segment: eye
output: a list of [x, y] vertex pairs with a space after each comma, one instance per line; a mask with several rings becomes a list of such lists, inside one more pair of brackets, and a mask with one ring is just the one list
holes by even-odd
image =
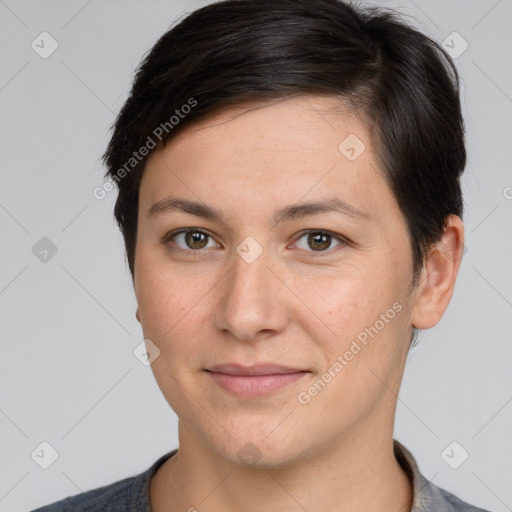
[[[171, 250], [180, 252], [197, 253], [204, 249], [212, 248], [221, 246], [208, 233], [200, 229], [194, 228], [188, 228], [172, 232], [165, 236], [164, 243], [168, 245]], [[295, 243], [298, 248], [310, 253], [309, 257], [321, 256], [321, 253], [331, 252], [330, 249], [346, 245], [349, 241], [342, 236], [323, 230], [309, 230], [302, 233]]]
[[[339, 243], [333, 247], [337, 247], [349, 243], [342, 236], [333, 234], [327, 231], [319, 230], [309, 230], [302, 233], [302, 234], [295, 244], [298, 248], [311, 253], [323, 253], [328, 252], [327, 249], [332, 248], [332, 244], [337, 241]], [[300, 242], [303, 238], [305, 242]], [[315, 256], [314, 254], [310, 256]]]
[[[207, 233], [201, 230], [193, 228], [188, 229], [184, 229], [168, 234], [165, 238], [165, 243], [169, 243], [171, 242], [179, 248], [171, 246], [171, 250], [175, 250], [191, 252], [198, 252], [198, 250], [213, 247], [219, 247], [220, 245], [214, 241], [212, 237]], [[208, 239], [210, 239], [210, 245], [208, 245]]]

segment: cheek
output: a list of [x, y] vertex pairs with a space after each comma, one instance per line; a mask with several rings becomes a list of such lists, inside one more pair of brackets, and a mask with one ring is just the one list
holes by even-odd
[[351, 295], [338, 295], [339, 299], [336, 307], [330, 307], [328, 312], [330, 328], [336, 333], [324, 338], [311, 335], [317, 346], [321, 347], [323, 364], [311, 388], [302, 390], [312, 400], [310, 410], [320, 417], [319, 422], [324, 422], [324, 428], [334, 433], [349, 427], [374, 411], [381, 400], [391, 403], [394, 395], [389, 389], [398, 391], [395, 384], [402, 362], [404, 347], [402, 335], [405, 315], [405, 309], [400, 301], [384, 300], [380, 297], [376, 299], [362, 293], [357, 295], [358, 286], [352, 291], [357, 298], [353, 300]]
[[160, 349], [161, 359], [157, 362], [166, 366], [169, 370], [181, 372], [195, 368], [203, 362], [201, 358], [204, 353], [204, 344], [208, 342], [208, 322], [211, 322], [211, 305], [209, 300], [217, 280], [211, 274], [185, 271], [176, 267], [155, 263], [146, 265], [144, 270], [139, 273], [137, 287], [137, 300], [141, 315], [144, 337], [150, 339]]
[[372, 369], [377, 375], [386, 374], [395, 366], [403, 346], [402, 336], [406, 325], [407, 315], [399, 277], [396, 271], [394, 276], [381, 272], [382, 265], [369, 265], [364, 270], [360, 267], [348, 269], [331, 276], [303, 281], [300, 293], [308, 307], [294, 312], [294, 319], [301, 324], [301, 328], [315, 344], [322, 354], [322, 362], [326, 370], [338, 361], [343, 369], [338, 364], [334, 372], [341, 376], [336, 381], [346, 389], [356, 388], [360, 390], [368, 386], [369, 379], [378, 382], [369, 370]]
[[303, 322], [302, 327], [312, 335], [312, 339], [317, 339], [318, 335], [314, 337], [315, 326], [336, 346], [340, 346], [363, 330], [368, 323], [375, 321], [384, 306], [389, 307], [386, 303], [389, 291], [382, 288], [384, 283], [376, 277], [376, 268], [363, 268], [359, 265], [345, 265], [341, 268], [315, 273], [314, 275], [295, 277], [292, 285], [299, 299], [297, 308], [294, 313], [294, 321]]
[[141, 270], [137, 269], [137, 301], [141, 316], [145, 336], [155, 340], [159, 345], [164, 340], [166, 332], [170, 334], [186, 315], [193, 305], [193, 293], [187, 291], [195, 288], [187, 285], [182, 276], [177, 273], [166, 270], [162, 265], [154, 264], [146, 264], [143, 269], [141, 263]]

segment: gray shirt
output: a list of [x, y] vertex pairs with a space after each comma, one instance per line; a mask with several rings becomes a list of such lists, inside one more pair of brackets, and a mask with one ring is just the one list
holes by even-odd
[[[37, 509], [31, 512], [151, 512], [149, 497], [150, 480], [158, 469], [168, 458], [178, 452], [176, 448], [161, 457], [146, 470], [138, 475], [121, 480], [108, 485], [73, 496]], [[413, 504], [410, 512], [490, 512], [487, 510], [475, 507], [463, 501], [451, 493], [431, 483], [422, 475], [412, 454], [398, 441], [394, 439], [394, 450], [395, 456], [411, 481], [413, 489]]]

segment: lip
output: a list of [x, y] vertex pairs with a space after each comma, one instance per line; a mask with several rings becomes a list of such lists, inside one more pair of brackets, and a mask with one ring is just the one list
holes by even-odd
[[218, 365], [206, 370], [216, 383], [218, 385], [226, 391], [236, 396], [243, 398], [254, 398], [266, 395], [281, 389], [298, 380], [310, 372], [306, 370], [297, 369], [269, 363], [250, 366], [244, 366], [236, 364], [228, 364]]
[[235, 363], [228, 363], [226, 364], [220, 364], [207, 369], [207, 371], [237, 376], [251, 376], [274, 375], [280, 375], [297, 373], [307, 371], [302, 369], [289, 367], [272, 363], [261, 363], [249, 366], [245, 366]]

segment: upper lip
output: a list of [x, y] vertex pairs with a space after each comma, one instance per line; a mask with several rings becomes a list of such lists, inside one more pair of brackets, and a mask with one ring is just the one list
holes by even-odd
[[221, 364], [205, 369], [209, 371], [226, 374], [243, 376], [244, 375], [254, 376], [263, 375], [288, 374], [303, 372], [308, 371], [301, 369], [288, 367], [271, 363], [263, 363], [249, 366], [245, 366], [234, 363], [230, 363], [228, 364]]

